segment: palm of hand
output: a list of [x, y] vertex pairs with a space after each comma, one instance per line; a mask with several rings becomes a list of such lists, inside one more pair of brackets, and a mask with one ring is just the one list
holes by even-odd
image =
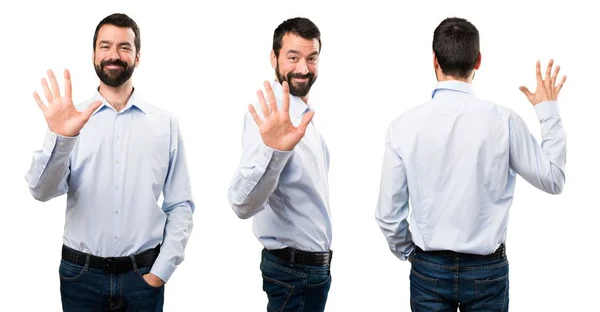
[[273, 91], [268, 82], [264, 83], [269, 99], [269, 105], [267, 105], [262, 91], [258, 91], [257, 93], [263, 114], [262, 120], [256, 112], [253, 105], [249, 105], [249, 109], [252, 116], [259, 128], [259, 131], [265, 145], [277, 150], [286, 151], [292, 150], [304, 136], [306, 129], [314, 114], [312, 111], [305, 114], [297, 128], [292, 124], [289, 114], [289, 88], [285, 80], [282, 84], [283, 96], [281, 109], [278, 108]]
[[33, 95], [36, 102], [42, 111], [50, 130], [55, 133], [64, 136], [76, 136], [87, 122], [93, 113], [102, 103], [100, 100], [93, 103], [84, 111], [80, 112], [74, 107], [71, 95], [71, 82], [69, 70], [65, 70], [64, 75], [65, 82], [64, 89], [65, 95], [61, 96], [57, 81], [52, 71], [48, 69], [48, 74], [51, 84], [51, 90], [46, 80], [42, 78], [42, 85], [48, 105], [44, 103], [35, 91]]

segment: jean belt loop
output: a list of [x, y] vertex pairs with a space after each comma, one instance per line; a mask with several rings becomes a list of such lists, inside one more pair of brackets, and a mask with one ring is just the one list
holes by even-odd
[[132, 262], [132, 267], [133, 265], [134, 272], [138, 272], [139, 270], [137, 266], [136, 259], [135, 261], [135, 257], [133, 254], [129, 256]]
[[86, 254], [86, 259], [85, 264], [83, 269], [84, 271], [88, 271], [90, 262], [91, 254], [89, 253]]
[[293, 248], [291, 249], [290, 264], [292, 266], [294, 266], [295, 260], [295, 249]]

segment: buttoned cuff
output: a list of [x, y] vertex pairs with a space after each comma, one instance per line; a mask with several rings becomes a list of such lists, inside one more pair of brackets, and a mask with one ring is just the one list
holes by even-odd
[[177, 267], [169, 262], [166, 258], [162, 257], [159, 256], [156, 260], [152, 267], [150, 272], [158, 277], [163, 281], [166, 283], [170, 278], [176, 269]]
[[43, 147], [43, 153], [46, 155], [51, 155], [52, 153], [65, 154], [69, 154], [73, 149], [77, 140], [78, 136], [72, 137], [68, 137], [59, 135], [55, 133], [48, 129], [45, 141]]
[[260, 154], [264, 157], [260, 157], [258, 160], [259, 165], [263, 168], [269, 168], [277, 170], [283, 168], [287, 163], [293, 152], [294, 151], [283, 151], [277, 150], [267, 146], [262, 142], [260, 150], [261, 148]]
[[559, 116], [558, 102], [556, 101], [544, 101], [534, 106], [538, 119], [540, 122], [545, 120], [549, 118]]
[[394, 251], [393, 253], [401, 260], [406, 262], [413, 253], [415, 248], [414, 246], [416, 245], [412, 244], [412, 246], [409, 250], [402, 252], [398, 252]]

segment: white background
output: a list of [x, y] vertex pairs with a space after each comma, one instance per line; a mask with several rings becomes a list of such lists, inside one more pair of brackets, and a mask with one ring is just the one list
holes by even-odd
[[239, 220], [228, 205], [226, 193], [240, 156], [242, 117], [263, 81], [274, 77], [269, 61], [273, 29], [286, 18], [302, 16], [312, 19], [321, 30], [323, 43], [318, 79], [311, 92], [321, 129], [331, 151], [330, 187], [333, 216], [333, 280], [326, 311], [409, 311], [409, 264], [393, 257], [374, 219], [386, 125], [396, 116], [428, 99], [435, 82], [431, 51], [432, 31], [445, 17], [458, 16], [469, 19], [480, 30], [482, 63], [473, 84], [477, 95], [511, 108], [521, 115], [539, 141], [539, 127], [532, 107], [518, 89], [519, 84], [535, 89], [535, 63], [539, 58], [544, 66], [552, 56], [569, 77], [558, 100], [568, 139], [566, 187], [560, 196], [547, 195], [519, 179], [509, 221], [507, 251], [510, 262], [510, 311], [588, 311], [597, 309], [599, 240], [597, 181], [598, 103], [598, 26], [591, 5], [574, 2], [522, 1], [514, 5], [499, 2], [415, 1], [402, 5], [370, 0], [355, 4], [325, 5], [315, 1], [217, 1], [213, 3], [174, 1], [118, 1], [22, 1], [0, 4], [1, 58], [1, 87], [2, 179], [0, 270], [3, 287], [0, 311], [61, 311], [58, 273], [66, 196], [41, 204], [30, 196], [24, 176], [29, 167], [33, 151], [42, 147], [46, 124], [32, 97], [32, 91], [42, 91], [40, 81], [49, 67], [59, 76], [66, 67], [72, 73], [74, 101], [79, 102], [92, 96], [98, 81], [92, 65], [93, 32], [100, 19], [114, 12], [125, 12], [141, 27], [141, 62], [134, 75], [135, 86], [146, 98], [178, 116], [184, 136], [196, 204], [195, 225], [184, 260], [167, 285], [165, 311], [265, 311], [266, 303], [259, 267], [261, 245], [253, 235], [250, 220]]

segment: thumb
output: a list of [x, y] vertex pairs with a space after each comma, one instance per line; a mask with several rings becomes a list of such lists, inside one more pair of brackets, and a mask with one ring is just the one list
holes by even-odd
[[526, 87], [525, 86], [521, 86], [520, 85], [519, 90], [529, 98], [529, 97], [533, 96], [532, 92]]
[[86, 120], [90, 118], [93, 113], [102, 105], [102, 101], [95, 101], [84, 111], [84, 115], [86, 119]]
[[306, 129], [308, 125], [312, 119], [314, 115], [314, 111], [308, 111], [303, 117], [297, 129], [303, 133], [305, 133]]

